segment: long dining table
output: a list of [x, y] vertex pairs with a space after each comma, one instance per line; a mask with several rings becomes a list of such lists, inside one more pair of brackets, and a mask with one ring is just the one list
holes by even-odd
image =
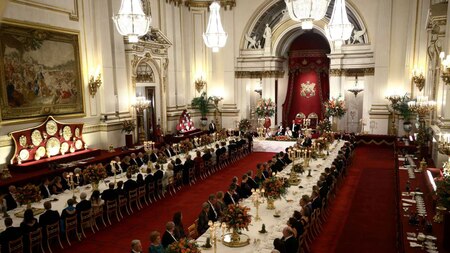
[[[34, 215], [38, 220], [43, 210], [43, 203], [50, 200], [52, 204], [52, 210], [57, 210], [60, 214], [63, 209], [67, 207], [67, 200], [74, 197], [79, 201], [81, 192], [85, 192], [90, 198], [93, 189], [91, 184], [87, 184], [82, 186], [78, 186], [73, 189], [66, 190], [62, 193], [56, 195], [52, 195], [47, 198], [31, 204], [31, 208], [41, 211]], [[127, 181], [126, 173], [121, 173], [114, 176], [111, 176], [101, 180], [98, 186], [98, 190], [101, 192], [107, 189], [109, 182]], [[13, 219], [13, 226], [19, 226], [23, 219], [20, 214], [23, 214], [27, 207], [26, 205], [21, 205], [14, 209], [7, 212], [9, 216]], [[168, 158], [166, 163], [161, 166], [164, 173], [163, 177], [163, 181], [167, 179], [167, 168], [170, 161], [179, 158], [184, 164], [187, 154], [181, 154], [179, 155]], [[194, 159], [196, 155], [196, 151], [203, 151], [207, 148], [212, 148], [216, 143], [220, 143], [221, 141], [196, 148], [190, 151], [189, 154]], [[146, 164], [141, 166], [139, 170], [140, 172], [132, 175], [132, 179], [136, 180], [138, 174], [143, 174], [143, 177], [147, 176], [146, 169], [148, 165]], [[6, 227], [5, 228], [4, 222], [0, 222], [0, 232], [4, 231]], [[228, 137], [226, 141], [227, 144], [235, 138]], [[151, 172], [154, 173], [155, 169]]]
[[[266, 202], [259, 205], [259, 216], [261, 220], [255, 221], [256, 211], [252, 196], [240, 202], [240, 204], [251, 208], [250, 213], [252, 216], [252, 221], [247, 231], [243, 229], [242, 233], [247, 235], [250, 239], [249, 245], [236, 248], [225, 246], [220, 240], [223, 236], [220, 226], [216, 233], [217, 243], [216, 241], [217, 252], [224, 253], [232, 252], [247, 253], [268, 253], [272, 251], [274, 238], [282, 238], [282, 231], [288, 220], [293, 214], [295, 210], [300, 210], [299, 201], [302, 195], [311, 195], [313, 186], [317, 184], [320, 176], [326, 167], [330, 167], [333, 161], [337, 156], [339, 151], [344, 144], [344, 141], [335, 141], [330, 146], [330, 154], [324, 158], [320, 158], [316, 160], [311, 160], [309, 167], [305, 169], [305, 173], [297, 175], [301, 180], [300, 186], [290, 186], [285, 196], [280, 199], [275, 201], [276, 210], [268, 210], [266, 207]], [[209, 229], [197, 239], [197, 244], [201, 246], [205, 244], [211, 233]], [[276, 176], [289, 178], [293, 164], [292, 162]], [[259, 233], [264, 223], [267, 233]], [[309, 168], [311, 168], [311, 177], [307, 177]], [[301, 162], [301, 159], [296, 159], [295, 163]], [[204, 252], [210, 251], [213, 252], [212, 249], [208, 249]], [[225, 234], [232, 232], [226, 231]]]

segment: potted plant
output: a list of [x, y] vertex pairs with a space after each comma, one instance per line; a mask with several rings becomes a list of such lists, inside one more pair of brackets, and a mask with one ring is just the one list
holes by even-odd
[[403, 120], [403, 127], [405, 131], [409, 133], [412, 129], [411, 116], [412, 118], [412, 112], [408, 105], [408, 102], [411, 101], [410, 97], [406, 93], [400, 100], [399, 102], [393, 105], [393, 109], [402, 116]]
[[124, 120], [122, 123], [122, 128], [121, 132], [124, 133], [126, 133], [125, 137], [126, 139], [126, 146], [128, 147], [132, 147], [133, 145], [133, 137], [131, 133], [135, 131], [136, 125], [134, 120]]
[[212, 99], [207, 97], [206, 91], [201, 94], [201, 96], [193, 98], [191, 102], [191, 106], [193, 107], [197, 107], [200, 112], [201, 116], [201, 122], [203, 126], [206, 126], [207, 124], [207, 118], [206, 116], [209, 111], [209, 107], [208, 107]]

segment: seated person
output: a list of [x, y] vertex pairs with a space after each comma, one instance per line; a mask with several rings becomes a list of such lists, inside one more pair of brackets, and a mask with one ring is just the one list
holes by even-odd
[[293, 138], [293, 133], [288, 126], [287, 128], [286, 126], [285, 136], [290, 137], [288, 138]]
[[206, 202], [202, 204], [202, 210], [199, 215], [198, 218], [197, 227], [197, 231], [199, 235], [200, 236], [204, 234], [209, 228], [209, 217], [208, 219], [209, 214], [209, 210], [210, 206], [208, 202]]
[[283, 237], [281, 239], [284, 243], [286, 251], [287, 252], [297, 252], [298, 250], [298, 242], [294, 235], [292, 228], [288, 227], [288, 226], [284, 228], [282, 232], [283, 233]]
[[17, 190], [15, 186], [14, 185], [10, 185], [8, 188], [8, 192], [5, 196], [7, 211], [14, 209], [18, 206], [17, 200], [16, 198]]
[[283, 128], [281, 124], [281, 122], [279, 127], [279, 129], [278, 127], [276, 134], [275, 132], [275, 136], [283, 136], [284, 134]]
[[56, 176], [53, 181], [52, 186], [52, 194], [59, 194], [65, 191], [64, 186], [63, 186], [61, 177], [57, 176]]
[[33, 212], [32, 209], [28, 209], [24, 211], [24, 216], [23, 220], [20, 225], [20, 228], [23, 235], [23, 244], [26, 250], [29, 246], [29, 233], [32, 232], [36, 231], [40, 227], [38, 222], [36, 218], [33, 216]]
[[80, 195], [80, 201], [77, 205], [76, 203], [76, 210], [80, 219], [80, 216], [81, 212], [85, 211], [90, 210], [92, 206], [91, 207], [91, 202], [86, 199], [87, 198], [87, 194], [84, 192], [83, 191]]
[[6, 228], [0, 235], [0, 241], [2, 252], [9, 252], [9, 247], [8, 243], [13, 240], [15, 240], [21, 237], [22, 235], [21, 229], [18, 227], [12, 227], [13, 221], [10, 217], [6, 217], [4, 223]]
[[109, 188], [105, 190], [101, 193], [101, 199], [104, 199], [102, 200], [107, 201], [116, 200], [118, 196], [117, 197], [117, 193], [114, 188], [115, 186], [114, 182], [110, 182], [108, 186], [109, 186]]
[[43, 235], [47, 234], [46, 233], [46, 228], [47, 226], [59, 221], [60, 219], [60, 215], [58, 211], [52, 210], [51, 211], [52, 205], [50, 201], [46, 201], [45, 203], [44, 201], [44, 207], [46, 211], [39, 217], [39, 223], [41, 226], [43, 230]]
[[137, 182], [136, 181], [132, 179], [132, 177], [131, 173], [127, 173], [126, 178], [127, 176], [127, 181], [124, 182], [124, 191], [127, 195], [128, 193], [128, 192], [137, 188], [138, 186]]
[[41, 195], [43, 199], [50, 197], [52, 193], [51, 192], [50, 182], [48, 178], [45, 178], [42, 182], [41, 186], [40, 184], [40, 189]]

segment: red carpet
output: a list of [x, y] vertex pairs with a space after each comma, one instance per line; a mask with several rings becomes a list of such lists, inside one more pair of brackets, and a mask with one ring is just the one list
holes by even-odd
[[273, 155], [272, 153], [253, 153], [239, 161], [225, 168], [204, 180], [197, 183], [191, 187], [185, 187], [174, 196], [169, 197], [147, 206], [131, 215], [125, 217], [119, 222], [112, 221], [113, 225], [106, 228], [100, 227], [100, 231], [95, 234], [89, 233], [88, 238], [78, 242], [72, 243], [71, 248], [64, 244], [66, 250], [60, 250], [57, 245], [53, 245], [54, 252], [70, 252], [85, 253], [100, 252], [116, 253], [130, 252], [130, 244], [132, 239], [140, 239], [143, 245], [144, 252], [148, 252], [149, 241], [148, 237], [151, 231], [155, 230], [164, 231], [166, 222], [172, 219], [173, 213], [180, 210], [183, 212], [183, 223], [186, 228], [194, 222], [201, 210], [201, 204], [207, 200], [209, 194], [214, 193], [220, 190], [225, 191], [231, 182], [232, 176], [240, 176], [251, 168], [254, 172], [257, 163], [269, 160]]
[[360, 253], [375, 252], [392, 253], [397, 252], [396, 239], [397, 228], [395, 196], [396, 192], [395, 165], [393, 147], [370, 145], [361, 145], [356, 149], [352, 164], [348, 169], [348, 173], [331, 206], [331, 211], [323, 230], [313, 243], [311, 251], [315, 253], [344, 252]]

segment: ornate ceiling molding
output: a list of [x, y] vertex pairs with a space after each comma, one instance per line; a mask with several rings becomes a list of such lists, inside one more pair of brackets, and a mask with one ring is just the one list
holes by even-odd
[[267, 78], [283, 78], [285, 73], [284, 71], [235, 71], [235, 78], [248, 78], [252, 79]]
[[359, 68], [357, 69], [330, 69], [329, 74], [330, 72], [330, 76], [357, 76], [355, 75], [362, 76], [373, 76], [375, 73], [375, 68]]
[[166, 3], [173, 4], [176, 6], [178, 6], [182, 5], [183, 1], [184, 0], [166, 0]]
[[[190, 10], [192, 8], [208, 8], [211, 4], [214, 1], [208, 1], [190, 0], [185, 0], [185, 7], [186, 5], [189, 9]], [[219, 0], [221, 7], [225, 9], [223, 10], [230, 10], [234, 7], [236, 6], [236, 0]], [[180, 0], [168, 0], [171, 1], [182, 1]]]
[[79, 10], [78, 12], [79, 5], [78, 0], [72, 0], [73, 4], [73, 8], [65, 8], [61, 6], [53, 5], [49, 4], [45, 4], [39, 1], [31, 0], [11, 0], [11, 2], [24, 5], [46, 10], [56, 12], [64, 13], [68, 14], [70, 20], [75, 21], [79, 21]]

